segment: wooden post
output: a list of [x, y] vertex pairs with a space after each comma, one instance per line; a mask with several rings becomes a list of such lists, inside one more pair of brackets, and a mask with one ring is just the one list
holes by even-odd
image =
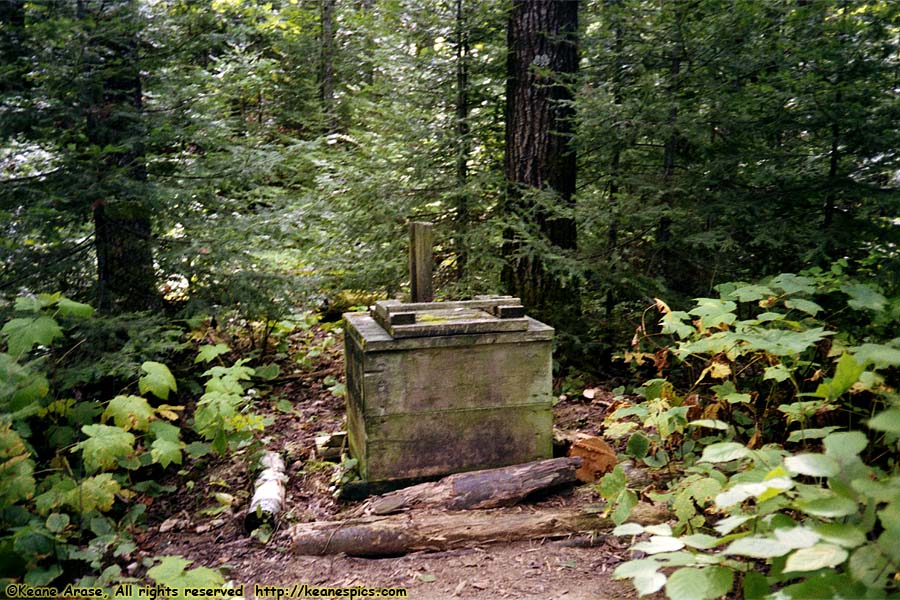
[[411, 289], [411, 302], [429, 302], [433, 300], [432, 274], [433, 270], [433, 224], [429, 222], [410, 222], [410, 239], [409, 262]]

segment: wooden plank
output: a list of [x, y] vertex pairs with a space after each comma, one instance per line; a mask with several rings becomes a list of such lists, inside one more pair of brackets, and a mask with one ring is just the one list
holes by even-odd
[[528, 330], [528, 321], [524, 318], [516, 319], [484, 319], [464, 321], [434, 322], [419, 322], [409, 325], [390, 325], [389, 332], [392, 337], [397, 339], [415, 337], [457, 335], [504, 332], [524, 331]]
[[412, 303], [431, 302], [433, 298], [432, 276], [433, 272], [433, 224], [428, 222], [410, 222], [410, 241], [409, 262], [411, 293], [411, 299]]
[[410, 350], [420, 348], [444, 348], [494, 344], [512, 344], [525, 342], [553, 340], [554, 328], [528, 317], [524, 317], [529, 327], [521, 331], [473, 333], [468, 334], [416, 337], [394, 339], [383, 326], [367, 313], [344, 313], [345, 334], [355, 338], [361, 349], [366, 352]]
[[471, 300], [430, 302], [422, 303], [405, 303], [394, 300], [380, 300], [375, 303], [376, 311], [385, 317], [390, 314], [401, 312], [420, 312], [433, 310], [454, 309], [491, 309], [497, 306], [504, 306], [521, 305], [520, 299], [513, 297], [491, 297]]

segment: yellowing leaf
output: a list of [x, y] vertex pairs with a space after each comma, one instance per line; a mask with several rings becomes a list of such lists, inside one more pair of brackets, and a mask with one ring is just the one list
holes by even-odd
[[131, 395], [120, 395], [112, 399], [102, 415], [103, 422], [112, 417], [115, 425], [126, 431], [133, 429], [141, 431], [147, 431], [150, 422], [154, 417], [154, 410], [143, 397]]
[[99, 424], [82, 426], [82, 430], [89, 438], [77, 444], [72, 451], [81, 450], [86, 468], [90, 471], [94, 471], [106, 469], [116, 466], [117, 460], [125, 457], [132, 453], [135, 439], [133, 435], [120, 428]]
[[115, 494], [121, 490], [120, 486], [110, 473], [103, 473], [84, 480], [75, 488], [65, 494], [65, 504], [82, 513], [87, 513], [93, 510], [104, 512], [111, 510], [115, 499]]
[[156, 408], [156, 413], [160, 416], [166, 419], [171, 420], [177, 420], [178, 416], [177, 412], [183, 411], [185, 407], [181, 405], [176, 406], [165, 404], [163, 404]]

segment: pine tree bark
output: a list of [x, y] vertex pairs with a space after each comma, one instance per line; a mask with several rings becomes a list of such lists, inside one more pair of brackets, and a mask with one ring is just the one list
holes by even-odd
[[[538, 234], [553, 248], [572, 251], [577, 245], [576, 221], [564, 212], [573, 206], [576, 178], [575, 154], [570, 145], [573, 122], [572, 93], [568, 83], [578, 66], [577, 32], [578, 22], [578, 0], [515, 0], [510, 13], [507, 32], [506, 141], [507, 214], [536, 220]], [[503, 278], [507, 291], [521, 298], [533, 316], [563, 328], [574, 322], [580, 312], [577, 289], [572, 284], [566, 289], [557, 274], [549, 272], [542, 257], [526, 248], [527, 241], [511, 228], [506, 232], [503, 253], [506, 261]], [[530, 188], [553, 193], [558, 207], [536, 205], [532, 195], [522, 193]], [[562, 207], [564, 215], [555, 214]]]
[[142, 92], [136, 38], [138, 12], [136, 3], [130, 0], [102, 4], [79, 0], [76, 14], [87, 26], [97, 44], [101, 44], [103, 52], [94, 52], [85, 66], [88, 73], [83, 106], [88, 141], [94, 147], [102, 150], [103, 154], [91, 161], [96, 195], [91, 204], [97, 265], [97, 307], [105, 311], [132, 311], [156, 308], [159, 304], [153, 260], [151, 221], [151, 211], [143, 195], [147, 178], [144, 156], [145, 130], [142, 115]]

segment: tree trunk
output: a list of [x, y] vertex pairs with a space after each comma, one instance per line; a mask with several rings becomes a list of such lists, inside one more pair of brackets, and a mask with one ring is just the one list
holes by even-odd
[[129, 0], [120, 0], [109, 5], [97, 5], [79, 0], [76, 14], [87, 25], [89, 34], [101, 44], [103, 52], [95, 51], [86, 67], [88, 71], [84, 105], [87, 139], [92, 146], [103, 150], [104, 154], [90, 163], [95, 181], [95, 197], [91, 206], [94, 226], [98, 284], [97, 307], [105, 311], [130, 311], [154, 308], [159, 304], [153, 260], [150, 209], [144, 197], [147, 176], [144, 161], [144, 126], [142, 116], [142, 92], [136, 38], [138, 13], [136, 3]]
[[[507, 34], [506, 139], [507, 214], [514, 219], [519, 218], [527, 223], [536, 219], [538, 235], [550, 245], [550, 251], [576, 249], [577, 242], [575, 221], [567, 210], [572, 208], [576, 174], [575, 154], [569, 144], [573, 125], [572, 92], [568, 85], [578, 66], [577, 38], [578, 0], [515, 0], [509, 17]], [[530, 242], [511, 228], [506, 232], [503, 253], [506, 260], [503, 278], [509, 292], [521, 298], [534, 316], [561, 327], [574, 321], [580, 312], [577, 290], [572, 283], [567, 290], [558, 274], [548, 270], [542, 257], [526, 247]], [[553, 193], [555, 206], [536, 204], [533, 195], [526, 193], [529, 188]]]
[[337, 128], [334, 94], [334, 69], [335, 39], [334, 24], [335, 0], [323, 0], [321, 16], [321, 43], [320, 88], [323, 110], [326, 122], [326, 128], [328, 132], [334, 132]]
[[[294, 554], [317, 555], [344, 553], [356, 556], [394, 556], [416, 551], [440, 551], [480, 544], [567, 536], [581, 532], [611, 529], [614, 525], [611, 519], [594, 510], [574, 508], [535, 510], [515, 508], [447, 513], [440, 511], [416, 511], [390, 516], [369, 516], [343, 521], [304, 523], [293, 526], [286, 534], [291, 537]], [[665, 506], [640, 503], [632, 511], [630, 520], [643, 524], [660, 523], [671, 515]]]
[[470, 216], [469, 197], [466, 189], [468, 178], [468, 164], [471, 148], [469, 136], [469, 117], [468, 76], [469, 46], [464, 0], [456, 0], [456, 127], [457, 141], [456, 174], [457, 199], [456, 208], [456, 247], [457, 279], [462, 282], [465, 278], [468, 260], [468, 254], [465, 241], [465, 235], [469, 225]]
[[383, 515], [410, 509], [429, 508], [443, 508], [447, 510], [460, 510], [494, 508], [515, 504], [534, 492], [576, 482], [576, 469], [583, 463], [581, 458], [557, 458], [498, 468], [450, 475], [436, 482], [424, 483], [388, 493], [372, 499], [366, 503], [365, 510], [368, 514]]

